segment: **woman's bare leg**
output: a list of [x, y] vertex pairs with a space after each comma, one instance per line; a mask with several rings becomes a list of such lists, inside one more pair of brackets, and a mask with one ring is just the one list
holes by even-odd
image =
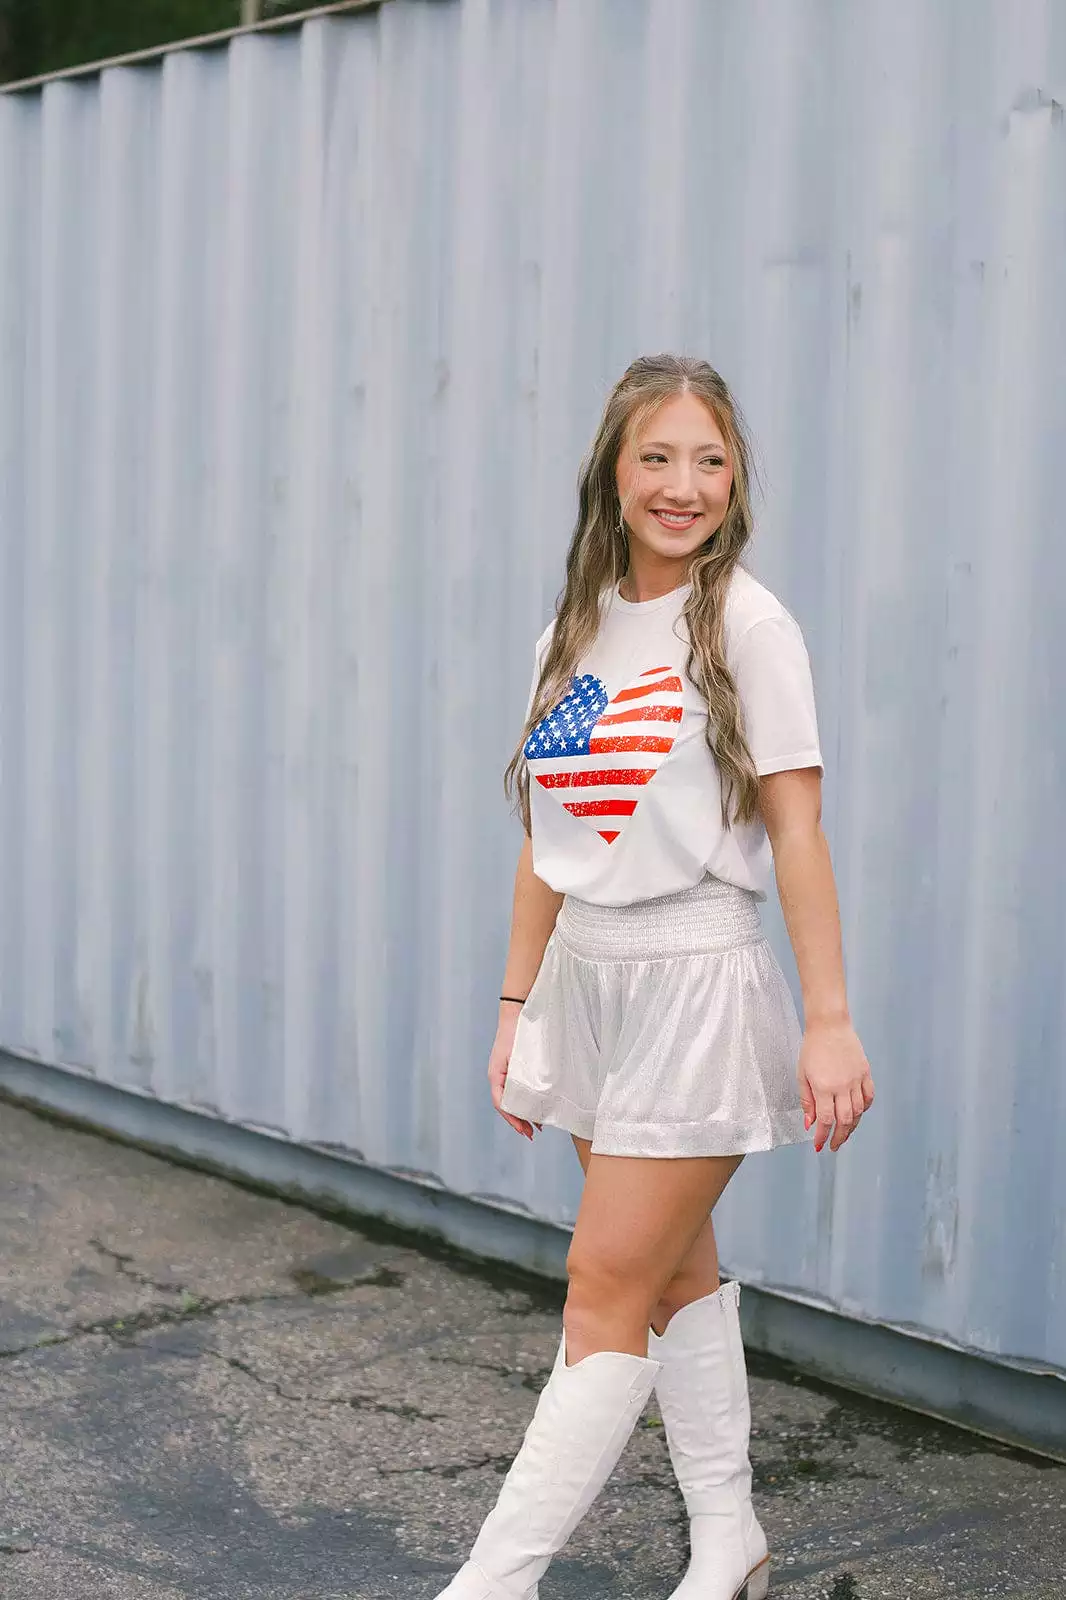
[[[720, 1286], [718, 1253], [712, 1215], [708, 1213], [693, 1242], [654, 1306], [648, 1322], [657, 1334], [662, 1334], [673, 1314], [687, 1304], [717, 1291]], [[572, 1135], [576, 1151], [586, 1176], [591, 1158], [591, 1142]], [[725, 1182], [739, 1167], [742, 1157], [727, 1158], [735, 1163]], [[724, 1188], [724, 1183], [714, 1203]]]
[[640, 1158], [587, 1154], [585, 1185], [567, 1261], [569, 1288], [563, 1315], [568, 1363], [572, 1365], [591, 1354], [607, 1350], [645, 1356], [651, 1319], [694, 1247], [716, 1202], [742, 1157]]

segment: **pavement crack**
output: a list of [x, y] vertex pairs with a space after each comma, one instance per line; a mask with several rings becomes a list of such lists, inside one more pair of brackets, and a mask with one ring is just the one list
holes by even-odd
[[544, 1388], [550, 1375], [550, 1369], [543, 1368], [533, 1372], [524, 1372], [500, 1363], [472, 1360], [456, 1356], [431, 1354], [426, 1358], [431, 1362], [456, 1366], [464, 1370], [476, 1370], [486, 1372], [538, 1394]]
[[[128, 1342], [133, 1335], [164, 1326], [212, 1317], [229, 1309], [281, 1303], [292, 1304], [298, 1300], [292, 1293], [280, 1291], [238, 1295], [216, 1299], [197, 1295], [183, 1285], [157, 1282], [130, 1266], [134, 1258], [113, 1250], [93, 1238], [90, 1243], [103, 1255], [115, 1261], [119, 1271], [132, 1281], [157, 1291], [179, 1296], [179, 1304], [150, 1306], [137, 1311], [72, 1324], [69, 1328], [47, 1333], [24, 1345], [0, 1349], [0, 1359], [14, 1359], [54, 1346], [64, 1345], [84, 1337], [104, 1335], [118, 1342]], [[297, 1284], [302, 1296], [317, 1297], [324, 1293], [368, 1286], [396, 1287], [402, 1276], [383, 1266], [350, 1282], [333, 1284], [329, 1290]]]
[[76, 1323], [65, 1330], [45, 1334], [28, 1344], [0, 1351], [0, 1359], [12, 1359], [55, 1346], [64, 1345], [84, 1337], [105, 1336], [119, 1343], [128, 1343], [133, 1335], [164, 1326], [212, 1317], [218, 1312], [236, 1306], [248, 1306], [294, 1299], [288, 1294], [245, 1295], [217, 1300], [196, 1297], [183, 1289], [181, 1304], [174, 1306], [155, 1306], [117, 1316]]
[[99, 1239], [91, 1237], [87, 1243], [100, 1254], [114, 1263], [119, 1273], [139, 1285], [151, 1288], [160, 1293], [179, 1294], [187, 1292], [184, 1285], [167, 1281], [158, 1281], [139, 1271], [132, 1264], [136, 1258], [132, 1255], [120, 1252], [106, 1245]]
[[395, 1468], [377, 1468], [379, 1476], [429, 1475], [452, 1481], [469, 1472], [475, 1472], [491, 1466], [501, 1476], [509, 1469], [514, 1459], [514, 1451], [501, 1454], [489, 1454], [470, 1462], [420, 1464], [416, 1466]]
[[246, 1376], [259, 1385], [271, 1391], [279, 1398], [289, 1403], [341, 1407], [358, 1411], [397, 1416], [405, 1420], [436, 1422], [446, 1420], [442, 1414], [428, 1413], [413, 1405], [390, 1403], [370, 1394], [357, 1394], [349, 1396], [325, 1396], [293, 1392], [274, 1379], [265, 1377], [240, 1357], [226, 1355], [216, 1349], [208, 1349], [203, 1352]]
[[53, 1345], [65, 1344], [77, 1336], [73, 1331], [66, 1333], [54, 1333], [43, 1335], [37, 1340], [23, 1346], [6, 1347], [0, 1350], [0, 1360], [15, 1359]]

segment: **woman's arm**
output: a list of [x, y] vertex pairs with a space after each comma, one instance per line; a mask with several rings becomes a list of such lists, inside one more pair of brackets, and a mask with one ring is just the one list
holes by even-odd
[[[556, 921], [563, 898], [535, 875], [532, 865], [531, 839], [527, 833], [520, 853], [515, 879], [510, 940], [500, 993], [524, 1001], [539, 970], [547, 943]], [[494, 1106], [511, 1126], [528, 1138], [533, 1138], [533, 1125], [502, 1110], [500, 1103], [521, 1005], [501, 999], [497, 1032], [490, 1056], [488, 1072]]]
[[547, 942], [554, 927], [563, 898], [535, 875], [532, 865], [531, 837], [526, 833], [518, 861], [514, 887], [510, 940], [501, 989], [502, 994], [516, 996], [524, 1000], [538, 972]]
[[784, 917], [796, 960], [803, 995], [804, 1029], [798, 1072], [808, 1128], [816, 1120], [815, 1148], [820, 1151], [832, 1132], [831, 1149], [841, 1148], [874, 1098], [874, 1086], [868, 1062], [851, 1023], [846, 995], [837, 894], [827, 842], [821, 827], [821, 773], [814, 767], [769, 774], [760, 778], [760, 805], [773, 853], [776, 879]]

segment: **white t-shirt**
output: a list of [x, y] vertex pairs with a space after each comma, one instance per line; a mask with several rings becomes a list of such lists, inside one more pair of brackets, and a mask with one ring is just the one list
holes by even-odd
[[[691, 585], [645, 602], [628, 602], [615, 589], [603, 592], [600, 628], [592, 648], [578, 665], [567, 696], [534, 727], [524, 746], [529, 778], [533, 871], [553, 889], [598, 904], [619, 905], [672, 893], [694, 885], [708, 872], [765, 897], [772, 856], [762, 820], [723, 826], [719, 770], [705, 740], [707, 705], [684, 671], [689, 641], [682, 611]], [[726, 597], [725, 654], [740, 697], [746, 738], [759, 774], [822, 765], [809, 661], [799, 626], [780, 602], [746, 571], [737, 568]], [[539, 637], [527, 713], [554, 622]]]

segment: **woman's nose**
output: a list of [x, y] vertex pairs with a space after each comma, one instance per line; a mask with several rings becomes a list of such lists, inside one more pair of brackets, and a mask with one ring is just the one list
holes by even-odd
[[671, 475], [669, 482], [665, 486], [665, 493], [672, 500], [684, 504], [690, 503], [694, 498], [694, 484], [693, 475], [690, 468], [678, 465]]

